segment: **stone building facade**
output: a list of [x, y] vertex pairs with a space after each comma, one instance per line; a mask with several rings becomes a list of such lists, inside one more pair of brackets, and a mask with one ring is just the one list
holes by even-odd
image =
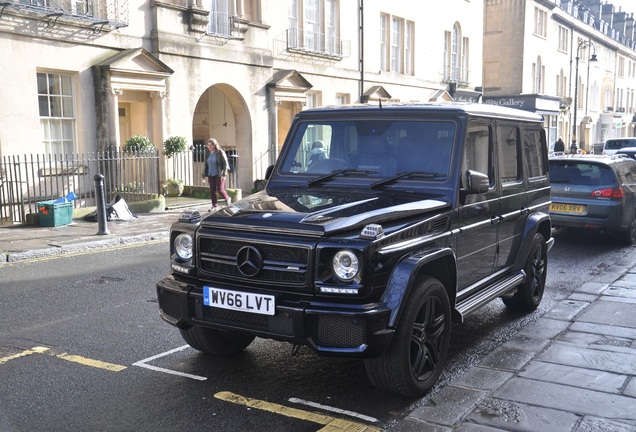
[[[275, 159], [294, 115], [307, 107], [346, 103], [384, 101], [479, 100], [482, 84], [483, 30], [483, 0], [447, 0], [443, 2], [356, 0], [153, 0], [102, 0], [62, 1], [5, 0], [0, 7], [0, 157], [17, 154], [87, 152], [121, 146], [132, 135], [145, 135], [158, 147], [170, 136], [184, 136], [192, 145], [216, 136], [222, 146], [238, 154], [239, 187], [248, 191]], [[161, 176], [170, 177], [170, 164], [166, 163]]]
[[610, 2], [598, 0], [485, 0], [484, 11], [484, 102], [515, 107], [543, 114], [551, 145], [561, 136], [568, 147], [573, 144], [587, 151], [598, 151], [607, 137], [634, 136], [636, 105], [636, 29], [633, 13], [617, 10]]

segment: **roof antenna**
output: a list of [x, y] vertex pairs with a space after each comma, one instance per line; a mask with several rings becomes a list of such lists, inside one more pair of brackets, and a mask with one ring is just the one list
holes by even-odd
[[381, 98], [377, 99], [379, 100], [379, 108], [382, 109], [382, 102]]

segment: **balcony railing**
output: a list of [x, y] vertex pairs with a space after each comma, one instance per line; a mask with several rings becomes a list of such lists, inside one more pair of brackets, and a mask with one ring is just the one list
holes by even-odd
[[339, 37], [326, 35], [323, 33], [309, 31], [298, 28], [290, 28], [285, 32], [286, 40], [286, 50], [293, 52], [305, 53], [337, 59], [349, 57], [351, 49], [350, 45], [350, 41], [340, 39]]
[[236, 15], [214, 11], [210, 12], [207, 34], [228, 39], [232, 39], [238, 37], [238, 18]]
[[93, 27], [96, 32], [106, 29], [115, 29], [128, 26], [129, 12], [128, 0], [0, 0], [0, 18], [3, 13], [27, 18], [47, 21], [49, 28], [59, 23], [78, 25], [86, 24]]
[[441, 79], [442, 83], [456, 83], [465, 85], [470, 83], [470, 71], [466, 69], [462, 68], [454, 67], [447, 66], [442, 68], [441, 75]]

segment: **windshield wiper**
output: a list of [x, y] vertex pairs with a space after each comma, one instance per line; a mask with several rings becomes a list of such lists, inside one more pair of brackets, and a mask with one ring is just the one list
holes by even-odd
[[402, 172], [395, 175], [395, 176], [380, 180], [373, 183], [370, 186], [371, 189], [375, 189], [379, 187], [394, 183], [398, 180], [402, 178], [408, 177], [413, 178], [415, 177], [420, 178], [431, 178], [444, 177], [447, 175], [443, 173], [426, 172], [422, 171], [409, 171], [407, 172]]
[[369, 170], [352, 169], [346, 168], [348, 169], [343, 169], [335, 170], [327, 174], [316, 178], [311, 180], [307, 184], [307, 186], [312, 186], [332, 178], [340, 174], [344, 175], [357, 174], [377, 174], [377, 171]]
[[572, 181], [568, 179], [551, 179], [550, 182], [553, 183], [572, 183]]

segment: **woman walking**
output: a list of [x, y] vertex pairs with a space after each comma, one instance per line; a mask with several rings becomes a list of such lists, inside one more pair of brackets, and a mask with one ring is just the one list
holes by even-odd
[[225, 153], [215, 138], [210, 138], [206, 143], [206, 157], [204, 166], [203, 179], [203, 183], [207, 180], [210, 190], [210, 194], [212, 205], [210, 211], [214, 211], [218, 209], [217, 191], [226, 201], [227, 205], [231, 205], [231, 200], [225, 189], [225, 182], [228, 170], [228, 161]]

